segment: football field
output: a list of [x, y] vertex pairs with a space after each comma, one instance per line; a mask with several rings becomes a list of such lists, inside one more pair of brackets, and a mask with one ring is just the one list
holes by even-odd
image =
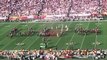
[[[35, 33], [34, 35], [30, 36], [19, 36], [19, 35], [11, 37], [7, 36], [9, 33], [13, 28], [18, 28], [23, 30], [20, 31], [24, 31], [22, 32], [29, 30], [27, 29], [32, 27], [35, 31], [43, 30], [42, 29], [46, 27], [49, 28], [53, 27], [53, 29], [55, 29], [57, 25], [60, 29], [61, 31], [63, 25], [63, 28], [67, 25], [69, 29], [68, 31], [63, 33], [64, 34], [59, 37], [54, 36], [46, 37], [48, 40], [48, 45], [46, 49], [56, 49], [60, 50], [65, 49], [92, 49], [96, 48], [101, 49], [105, 49], [103, 50], [107, 49], [107, 21], [101, 21], [99, 22], [65, 22], [49, 23], [37, 23], [39, 22], [33, 23], [27, 23], [11, 22], [13, 23], [9, 22], [0, 23], [0, 50], [21, 50], [19, 49], [31, 50], [38, 49], [39, 51], [40, 47], [40, 43], [44, 42], [43, 41], [43, 37], [39, 36]], [[96, 27], [97, 25], [98, 27], [101, 31], [101, 32], [102, 33], [97, 35], [93, 33], [91, 34], [85, 35], [87, 34], [83, 35], [79, 35], [79, 34], [74, 32], [75, 27], [77, 27], [80, 26], [86, 29], [92, 29]], [[17, 45], [18, 43], [22, 43], [24, 45]]]

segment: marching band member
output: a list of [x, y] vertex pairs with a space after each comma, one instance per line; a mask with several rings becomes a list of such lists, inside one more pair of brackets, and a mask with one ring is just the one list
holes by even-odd
[[65, 26], [66, 30], [64, 31], [68, 31], [68, 29], [69, 29], [67, 25]]
[[59, 34], [57, 32], [57, 37], [59, 37]]
[[53, 26], [50, 28], [53, 29]]
[[58, 29], [57, 25], [56, 28], [57, 29]]

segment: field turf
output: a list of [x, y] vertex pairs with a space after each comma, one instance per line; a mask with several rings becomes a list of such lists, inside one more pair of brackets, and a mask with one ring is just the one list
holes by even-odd
[[[38, 22], [34, 23], [27, 23], [11, 22], [13, 23], [9, 22], [6, 22], [0, 23], [0, 50], [18, 50], [23, 49], [27, 50], [27, 49], [29, 50], [40, 49], [40, 43], [44, 42], [42, 41], [43, 37], [41, 37], [36, 34], [32, 36], [15, 36], [11, 38], [7, 36], [12, 29], [16, 27], [20, 29], [22, 29], [22, 31], [27, 31], [29, 27], [30, 29], [31, 27], [37, 31], [42, 29], [46, 27], [50, 28], [51, 27], [53, 26], [55, 28], [57, 26], [59, 26], [61, 29], [62, 24], [63, 26], [67, 25], [69, 27], [69, 31], [68, 32], [64, 32], [64, 34], [60, 37], [47, 37], [48, 41], [48, 48], [46, 49], [53, 48], [51, 49], [55, 49], [57, 48], [58, 50], [67, 49], [91, 49], [95, 48], [102, 49], [107, 49], [107, 21], [103, 22], [68, 22], [52, 23], [36, 23]], [[100, 28], [101, 32], [101, 34], [97, 35], [96, 34], [82, 35], [78, 35], [78, 34], [74, 32], [75, 27], [78, 27], [76, 26], [81, 26], [87, 29], [91, 29], [96, 27], [97, 25]], [[101, 43], [100, 45], [92, 44], [96, 41], [97, 41]], [[24, 43], [24, 45], [20, 46], [16, 45], [18, 43]], [[68, 43], [74, 43], [70, 45], [68, 45], [66, 44], [70, 44]]]

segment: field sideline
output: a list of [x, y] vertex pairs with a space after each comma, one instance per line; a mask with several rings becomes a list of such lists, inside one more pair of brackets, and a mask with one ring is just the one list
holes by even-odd
[[[63, 23], [64, 27], [66, 25], [68, 25], [69, 29], [69, 31], [64, 33], [63, 36], [59, 37], [48, 37], [48, 47], [47, 49], [51, 48], [53, 49], [57, 48], [58, 50], [67, 49], [91, 49], [96, 48], [103, 49], [107, 49], [107, 37], [106, 39], [107, 35], [107, 30], [106, 25], [107, 27], [107, 21], [101, 21], [97, 22], [70, 22], [54, 23], [18, 23], [14, 22], [10, 23], [12, 22], [6, 23], [8, 22], [4, 23], [5, 22], [1, 23], [0, 24], [0, 50], [13, 50], [28, 49], [32, 50], [36, 49], [40, 49], [40, 43], [42, 43], [42, 39], [44, 38], [36, 35], [30, 36], [22, 36], [24, 37], [18, 36], [12, 38], [8, 37], [7, 38], [7, 34], [11, 31], [12, 28], [16, 27], [22, 29], [24, 30], [22, 31], [26, 31], [26, 30], [31, 27], [35, 29], [37, 31], [43, 29], [45, 27], [49, 27], [49, 28], [53, 26], [55, 28], [56, 26], [60, 26], [60, 28]], [[86, 35], [78, 35], [78, 34], [74, 32], [74, 28], [77, 26], [79, 25], [87, 29], [91, 29], [97, 27], [95, 26], [99, 26], [99, 28], [100, 28], [102, 32], [101, 35], [92, 34]], [[96, 41], [97, 41], [101, 43], [100, 45], [96, 45], [92, 44]], [[17, 46], [16, 44], [18, 43], [24, 43], [24, 45], [22, 46]], [[68, 46], [70, 45], [66, 45], [73, 42], [75, 44]]]

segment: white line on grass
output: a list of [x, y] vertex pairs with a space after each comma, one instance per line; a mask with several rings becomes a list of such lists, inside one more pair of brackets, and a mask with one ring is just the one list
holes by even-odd
[[[9, 44], [16, 40], [17, 39], [13, 39], [13, 41], [12, 41], [7, 44], [2, 48], [0, 49], [2, 49], [6, 48]], [[33, 26], [33, 25], [32, 24], [32, 26]]]
[[[60, 37], [56, 43], [55, 46], [57, 46], [57, 45], [61, 39], [63, 37]], [[70, 23], [68, 27], [72, 24]]]
[[[2, 49], [6, 48], [8, 45], [14, 41], [16, 40], [14, 38], [14, 40], [5, 45]], [[34, 24], [31, 26], [32, 27]], [[28, 37], [27, 36], [27, 38], [28, 38]], [[26, 39], [26, 38], [25, 37], [25, 39]], [[16, 47], [17, 47], [17, 46], [16, 45]]]
[[[97, 44], [95, 43], [99, 40], [97, 40], [98, 35], [96, 33], [95, 42], [94, 48], [97, 48]], [[98, 20], [98, 23], [95, 25], [100, 26], [101, 24], [101, 22], [100, 24]]]
[[[1, 24], [17, 24], [30, 23], [64, 23], [62, 22], [17, 22], [7, 23], [3, 22], [5, 23], [0, 23]], [[96, 21], [103, 22], [107, 22], [107, 20], [93, 20], [89, 21], [66, 21], [69, 22], [98, 22]]]
[[31, 47], [40, 37], [37, 37], [35, 41], [30, 45], [25, 49], [27, 49]]
[[[7, 35], [6, 33], [11, 29], [7, 29], [6, 32], [3, 33], [1, 34], [0, 34], [0, 36], [5, 34]], [[18, 25], [14, 25], [14, 27], [18, 26], [19, 24]], [[5, 29], [6, 27], [4, 28]], [[12, 29], [12, 28], [11, 28]]]
[[[82, 42], [80, 48], [81, 50], [83, 45], [83, 44], [85, 40], [86, 34], [85, 34], [82, 40]], [[85, 29], [88, 29], [90, 24], [90, 23], [89, 21], [87, 28]]]
[[[27, 39], [30, 37], [27, 37], [20, 43], [24, 43], [26, 40]], [[16, 46], [12, 49], [14, 50], [19, 46]], [[36, 40], [38, 39], [37, 37]]]
[[[26, 40], [25, 38], [21, 43], [25, 42], [30, 36], [29, 36], [27, 38], [26, 36]], [[36, 41], [40, 38], [39, 37], [35, 39], [37, 40]], [[32, 27], [36, 24], [34, 24], [30, 27]], [[14, 48], [14, 49], [18, 47], [17, 46], [15, 47]], [[44, 26], [44, 25], [43, 24], [43, 26]]]
[[[107, 22], [107, 20], [93, 20], [89, 21], [65, 21], [68, 22], [95, 22], [99, 21], [100, 22]], [[5, 23], [0, 23], [1, 24], [18, 24], [29, 23], [29, 22], [17, 22], [7, 23], [3, 22]], [[32, 22], [33, 23], [66, 23], [64, 22], [59, 22], [55, 21], [57, 22]], [[31, 23], [31, 22], [30, 22], [30, 23]]]
[[98, 47], [97, 46], [96, 44], [97, 40], [97, 35], [96, 33], [95, 42], [94, 48]]
[[[1, 34], [0, 36], [6, 34], [7, 35], [6, 33], [7, 33], [7, 31], [9, 31], [10, 29], [7, 30], [6, 32], [3, 33], [3, 34]], [[0, 43], [6, 41], [4, 40], [5, 38]], [[14, 26], [14, 27], [18, 26], [19, 24]], [[3, 47], [3, 48], [5, 48]], [[12, 29], [12, 28], [11, 29]], [[7, 37], [6, 37], [7, 38]], [[8, 43], [9, 44], [9, 43]], [[1, 49], [2, 49], [2, 48]]]
[[[27, 49], [32, 46], [32, 44], [33, 44], [40, 38], [39, 36], [36, 40], [36, 41], [33, 42], [33, 43], [26, 48]], [[45, 25], [42, 25], [42, 27], [45, 26]], [[53, 24], [54, 23], [50, 24], [53, 25]], [[26, 41], [25, 39], [24, 41]], [[47, 26], [48, 25], [46, 25], [46, 26]], [[22, 42], [23, 42], [23, 41], [22, 40]]]
[[[69, 43], [72, 41], [75, 35], [75, 32], [71, 38]], [[66, 49], [67, 50], [69, 46], [69, 44]]]
[[[96, 44], [98, 35], [96, 33], [95, 42], [92, 43], [95, 43], [94, 48], [94, 49], [98, 47], [97, 46]], [[98, 23], [95, 24], [98, 26], [102, 25], [101, 24], [99, 20]], [[95, 60], [94, 57], [93, 60]]]
[[[31, 47], [38, 39], [37, 38], [35, 42], [34, 42], [25, 49], [27, 49]], [[50, 26], [52, 26], [54, 24], [52, 23]]]
[[[73, 39], [75, 35], [75, 33], [74, 33], [69, 42], [70, 43]], [[82, 25], [80, 24], [81, 22], [77, 24], [76, 24], [75, 28], [77, 25]], [[68, 45], [66, 49], [68, 49], [69, 45]]]

